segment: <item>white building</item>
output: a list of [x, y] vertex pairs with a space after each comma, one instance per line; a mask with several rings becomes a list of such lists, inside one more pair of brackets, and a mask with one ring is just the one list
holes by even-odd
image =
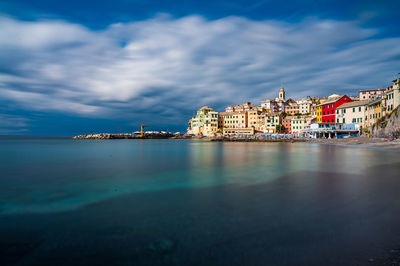
[[310, 114], [311, 112], [311, 104], [312, 104], [311, 100], [307, 99], [301, 99], [297, 101], [297, 103], [299, 107], [299, 113], [302, 114]]
[[365, 120], [368, 103], [371, 101], [369, 100], [363, 100], [361, 101], [357, 101], [341, 104], [336, 110], [336, 123], [347, 124], [357, 124], [361, 127], [364, 127]]

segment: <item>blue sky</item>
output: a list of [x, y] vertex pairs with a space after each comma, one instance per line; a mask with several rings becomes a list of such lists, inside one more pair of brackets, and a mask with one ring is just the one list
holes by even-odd
[[221, 111], [227, 105], [250, 101], [257, 104], [263, 99], [275, 97], [280, 86], [285, 86], [288, 97], [325, 96], [335, 92], [357, 95], [358, 89], [387, 87], [400, 71], [400, 32], [398, 12], [400, 1], [160, 1], [127, 0], [123, 1], [2, 1], [0, 3], [0, 134], [67, 135], [95, 132], [117, 132], [119, 125], [124, 133], [138, 130], [140, 124], [145, 123], [155, 130], [163, 129], [184, 131], [188, 120], [197, 108], [207, 105]]

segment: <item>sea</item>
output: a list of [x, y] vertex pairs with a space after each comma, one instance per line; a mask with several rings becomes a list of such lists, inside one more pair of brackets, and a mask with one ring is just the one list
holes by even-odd
[[312, 143], [288, 143], [214, 142], [198, 140], [74, 140], [70, 138], [1, 137], [0, 142], [0, 265], [252, 265], [302, 265], [307, 266], [376, 265], [400, 249], [400, 152], [352, 146], [345, 147]]

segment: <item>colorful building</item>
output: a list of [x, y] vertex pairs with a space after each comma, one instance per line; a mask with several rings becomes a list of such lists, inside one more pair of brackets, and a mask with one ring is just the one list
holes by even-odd
[[307, 99], [301, 99], [297, 101], [297, 103], [299, 107], [299, 113], [302, 114], [310, 114], [311, 112], [311, 104], [312, 104], [311, 100]]
[[273, 113], [276, 112], [284, 112], [285, 110], [286, 102], [285, 97], [286, 97], [284, 88], [281, 88], [279, 91], [279, 97], [274, 99], [265, 100], [261, 101], [261, 108], [268, 110]]
[[248, 119], [247, 112], [243, 111], [239, 111], [241, 112], [221, 112], [219, 115], [218, 120], [218, 124], [220, 128], [247, 128], [248, 123]]
[[250, 110], [258, 110], [260, 107], [257, 106], [250, 103], [251, 102], [246, 102], [241, 105], [229, 106], [225, 108], [225, 112], [246, 112]]
[[381, 98], [378, 98], [373, 100], [368, 103], [367, 108], [365, 115], [365, 121], [364, 125], [367, 127], [369, 127], [373, 125], [375, 123], [381, 118], [383, 117], [383, 114], [384, 110], [382, 102], [383, 102]]
[[276, 133], [276, 128], [281, 125], [282, 119], [282, 113], [270, 113], [272, 114], [267, 114], [265, 117], [263, 132], [266, 133]]
[[376, 98], [381, 97], [384, 95], [385, 91], [385, 89], [372, 89], [368, 90], [360, 90], [359, 95], [359, 100], [371, 100]]
[[400, 100], [399, 85], [400, 79], [395, 79], [397, 80], [393, 80], [393, 85], [389, 87], [389, 89], [386, 93], [386, 98], [385, 96], [386, 102], [386, 110], [387, 114], [391, 113], [398, 105], [399, 107]]
[[295, 115], [291, 121], [291, 133], [296, 134], [298, 134], [304, 130], [307, 124], [307, 120], [305, 116], [297, 115], [296, 117]]
[[297, 102], [291, 99], [288, 99], [288, 100], [285, 107], [285, 111], [288, 115], [292, 115], [299, 114], [300, 112], [300, 107]]
[[218, 112], [217, 112], [213, 109], [207, 106], [203, 106], [198, 110], [196, 115], [192, 117], [192, 118], [189, 122], [189, 126], [188, 133], [193, 135], [200, 136], [204, 135], [207, 136], [214, 136], [217, 134], [218, 130]]
[[320, 123], [336, 123], [336, 109], [341, 105], [348, 102], [352, 102], [352, 101], [349, 97], [345, 95], [341, 96], [336, 95], [332, 95], [328, 97], [328, 100], [318, 106], [317, 113], [317, 122]]
[[359, 124], [360, 128], [364, 127], [366, 113], [368, 104], [371, 100], [364, 100], [360, 101], [356, 101], [342, 104], [342, 105], [337, 108], [336, 113], [336, 123], [347, 124]]
[[286, 116], [282, 118], [282, 125], [284, 128], [284, 132], [287, 133], [291, 133], [291, 122], [294, 116]]

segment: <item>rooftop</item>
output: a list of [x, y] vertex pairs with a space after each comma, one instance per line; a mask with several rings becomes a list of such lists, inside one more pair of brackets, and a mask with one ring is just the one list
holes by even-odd
[[338, 109], [349, 108], [361, 106], [367, 105], [370, 101], [371, 100], [363, 100], [361, 101], [357, 101], [346, 103], [343, 104], [338, 107]]

